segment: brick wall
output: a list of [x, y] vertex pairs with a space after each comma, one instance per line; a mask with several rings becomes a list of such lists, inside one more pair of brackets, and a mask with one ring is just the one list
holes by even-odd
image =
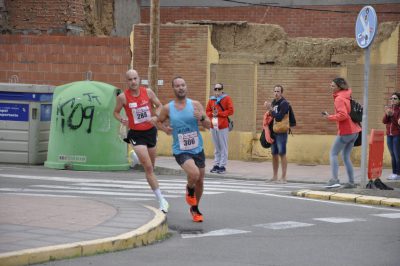
[[[383, 111], [385, 106], [390, 104], [388, 99], [395, 90], [396, 92], [396, 79], [397, 65], [393, 64], [387, 65], [371, 65], [370, 68], [368, 86], [368, 127], [376, 129], [384, 130], [386, 126], [382, 123]], [[364, 65], [352, 65], [347, 67], [347, 79], [353, 91], [353, 97], [361, 103], [363, 103], [364, 93], [364, 72], [365, 68]]]
[[[291, 104], [296, 115], [297, 125], [293, 130], [297, 134], [335, 135], [337, 130], [335, 123], [328, 122], [321, 117], [321, 111], [327, 111], [332, 114], [334, 110], [333, 100], [330, 88], [330, 83], [333, 78], [344, 74], [352, 89], [354, 98], [363, 104], [364, 80], [364, 65], [353, 65], [346, 68], [327, 68], [277, 67], [265, 65], [261, 65], [229, 64], [213, 64], [211, 70], [211, 83], [224, 82], [225, 91], [232, 97], [235, 108], [235, 113], [233, 117], [235, 122], [235, 130], [261, 132], [262, 121], [265, 110], [263, 102], [273, 100], [273, 88], [277, 83], [284, 86], [284, 96]], [[368, 114], [368, 128], [383, 129], [382, 118], [384, 106], [388, 104], [388, 97], [395, 91], [396, 65], [372, 65], [370, 68]], [[254, 94], [254, 83], [258, 85]], [[257, 75], [253, 72], [257, 70]], [[254, 113], [254, 104], [256, 109]]]
[[340, 75], [340, 68], [306, 68], [259, 66], [258, 71], [257, 120], [257, 129], [261, 132], [262, 121], [265, 110], [263, 106], [264, 100], [273, 100], [273, 86], [280, 83], [284, 88], [283, 96], [291, 103], [296, 117], [297, 125], [294, 130], [296, 134], [328, 134], [332, 135], [336, 134], [336, 123], [329, 123], [321, 117], [321, 111], [326, 111], [331, 114], [334, 113], [333, 100], [329, 86], [332, 79]]
[[398, 36], [399, 34], [398, 48], [397, 53], [398, 51], [397, 64], [397, 86], [395, 88], [398, 90], [396, 91], [400, 91], [400, 28], [399, 26], [399, 31]]
[[46, 0], [5, 0], [5, 5], [8, 12], [8, 25], [12, 30], [16, 30], [43, 31], [65, 29], [66, 24], [72, 24], [80, 27], [84, 26], [85, 17], [84, 6], [84, 0], [54, 0], [50, 1]]
[[[158, 96], [163, 103], [166, 103], [175, 97], [171, 87], [171, 82], [172, 78], [178, 75], [183, 77], [186, 81], [189, 89], [188, 97], [198, 100], [204, 105], [206, 102], [206, 93], [205, 89], [207, 86], [207, 54], [208, 32], [208, 26], [189, 25], [162, 25], [160, 28], [159, 53], [160, 54], [158, 79], [164, 81], [164, 85], [158, 87]], [[149, 51], [149, 40], [150, 26], [141, 24], [134, 27], [134, 38], [135, 42], [134, 49], [134, 66], [138, 71], [142, 79], [148, 79]]]
[[60, 85], [75, 81], [84, 80], [86, 71], [92, 71], [94, 80], [105, 82], [121, 88], [125, 86], [125, 73], [129, 66], [131, 58], [131, 54], [129, 48], [129, 38], [108, 38], [88, 37], [66, 36], [40, 36], [18, 35], [2, 35], [0, 39], [0, 82], [8, 82], [11, 76], [17, 75], [19, 79], [19, 83]]
[[[355, 37], [354, 31], [356, 18], [363, 5], [344, 5], [342, 6], [307, 6], [307, 8], [325, 10], [327, 9], [353, 13], [339, 13], [319, 11], [312, 11], [297, 9], [291, 9], [268, 7], [203, 7], [199, 8], [193, 7], [175, 7], [161, 8], [160, 15], [161, 23], [173, 22], [177, 20], [201, 20], [224, 21], [246, 21], [254, 23], [269, 24], [277, 24], [283, 27], [290, 37], [322, 37], [327, 38], [350, 37]], [[379, 23], [390, 21], [400, 21], [400, 14], [386, 13], [378, 13], [381, 12], [392, 12], [396, 10], [400, 10], [400, 4], [378, 4], [373, 6], [377, 13]], [[144, 6], [141, 10], [141, 23], [149, 23], [149, 18], [150, 8]]]
[[[213, 64], [211, 68], [211, 84], [220, 83], [224, 83], [224, 91], [231, 97], [234, 104], [235, 111], [232, 119], [234, 120], [235, 130], [242, 131], [255, 131], [255, 115], [254, 102], [256, 98], [255, 85], [256, 82], [255, 77], [255, 73], [257, 66], [253, 64]], [[209, 95], [214, 95], [214, 91], [212, 90]], [[209, 87], [213, 89], [213, 86]]]

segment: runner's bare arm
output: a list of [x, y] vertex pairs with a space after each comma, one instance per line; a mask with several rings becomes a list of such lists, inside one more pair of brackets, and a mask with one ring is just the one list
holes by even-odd
[[116, 106], [115, 106], [113, 114], [116, 119], [126, 126], [129, 126], [128, 119], [122, 117], [120, 114], [121, 111], [125, 102], [125, 95], [121, 93], [121, 94], [117, 96], [116, 101]]
[[147, 93], [152, 103], [156, 108], [156, 110], [155, 110], [157, 117], [160, 113], [162, 108], [163, 107], [161, 102], [155, 94], [151, 89], [147, 88]]
[[167, 104], [163, 106], [162, 107], [160, 113], [158, 117], [158, 122], [157, 124], [159, 129], [163, 131], [167, 134], [169, 135], [172, 134], [172, 129], [168, 123], [167, 121], [169, 117], [169, 105]]
[[152, 116], [152, 121], [155, 126], [157, 126], [157, 122], [160, 111], [161, 113], [162, 105], [160, 101], [153, 91], [151, 89], [147, 88], [147, 94], [152, 104], [152, 105], [156, 107], [155, 112], [155, 116]]
[[202, 126], [205, 128], [210, 129], [211, 125], [211, 121], [210, 120], [206, 114], [203, 107], [200, 102], [196, 101], [193, 101], [194, 113], [195, 118], [200, 121]]

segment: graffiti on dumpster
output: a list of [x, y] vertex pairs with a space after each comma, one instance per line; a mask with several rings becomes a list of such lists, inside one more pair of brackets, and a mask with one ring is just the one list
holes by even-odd
[[99, 98], [97, 95], [93, 95], [93, 93], [84, 93], [82, 94], [88, 97], [88, 101], [91, 102], [95, 100], [96, 100], [96, 102], [100, 105], [101, 105], [101, 101], [100, 103]]
[[[86, 133], [90, 134], [92, 130], [92, 125], [94, 117], [95, 111], [95, 105], [90, 105], [84, 106], [81, 102], [81, 98], [77, 97], [74, 97], [58, 104], [57, 109], [56, 123], [58, 124], [58, 120], [60, 119], [62, 132], [64, 133], [65, 127], [67, 127], [72, 130], [76, 130], [87, 124]], [[96, 104], [101, 105], [101, 103], [98, 96], [97, 96], [92, 93], [84, 93], [85, 98], [87, 98], [88, 102], [92, 104]]]

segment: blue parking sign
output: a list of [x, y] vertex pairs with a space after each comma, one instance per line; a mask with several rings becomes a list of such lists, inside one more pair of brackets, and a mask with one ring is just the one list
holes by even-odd
[[356, 22], [355, 31], [357, 44], [362, 48], [367, 48], [372, 42], [374, 38], [377, 31], [377, 27], [378, 25], [376, 12], [372, 6], [366, 6], [362, 8], [362, 9], [359, 13]]

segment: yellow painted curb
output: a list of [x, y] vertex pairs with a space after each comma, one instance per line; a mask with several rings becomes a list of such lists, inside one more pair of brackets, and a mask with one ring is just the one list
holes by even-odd
[[330, 197], [330, 200], [344, 201], [349, 202], [356, 202], [356, 198], [361, 197], [361, 195], [356, 194], [340, 193], [336, 193]]
[[381, 201], [381, 205], [393, 207], [399, 207], [400, 209], [400, 199], [396, 198], [387, 198]]
[[305, 189], [301, 189], [303, 190], [293, 191], [290, 193], [294, 196], [305, 197], [305, 195], [307, 192], [311, 192], [313, 190]]
[[362, 196], [357, 198], [356, 199], [356, 203], [363, 204], [377, 205], [381, 205], [382, 200], [385, 200], [386, 198], [386, 197], [368, 196]]
[[331, 196], [335, 194], [335, 192], [331, 192], [317, 191], [309, 191], [304, 193], [306, 198], [320, 199], [329, 200]]
[[165, 215], [162, 211], [150, 206], [144, 206], [153, 211], [155, 214], [152, 220], [148, 223], [137, 229], [130, 232], [113, 237], [87, 241], [37, 248], [5, 253], [0, 254], [0, 265], [17, 266], [41, 263], [49, 261], [84, 256], [132, 248], [150, 244], [165, 237], [168, 232], [168, 228]]

